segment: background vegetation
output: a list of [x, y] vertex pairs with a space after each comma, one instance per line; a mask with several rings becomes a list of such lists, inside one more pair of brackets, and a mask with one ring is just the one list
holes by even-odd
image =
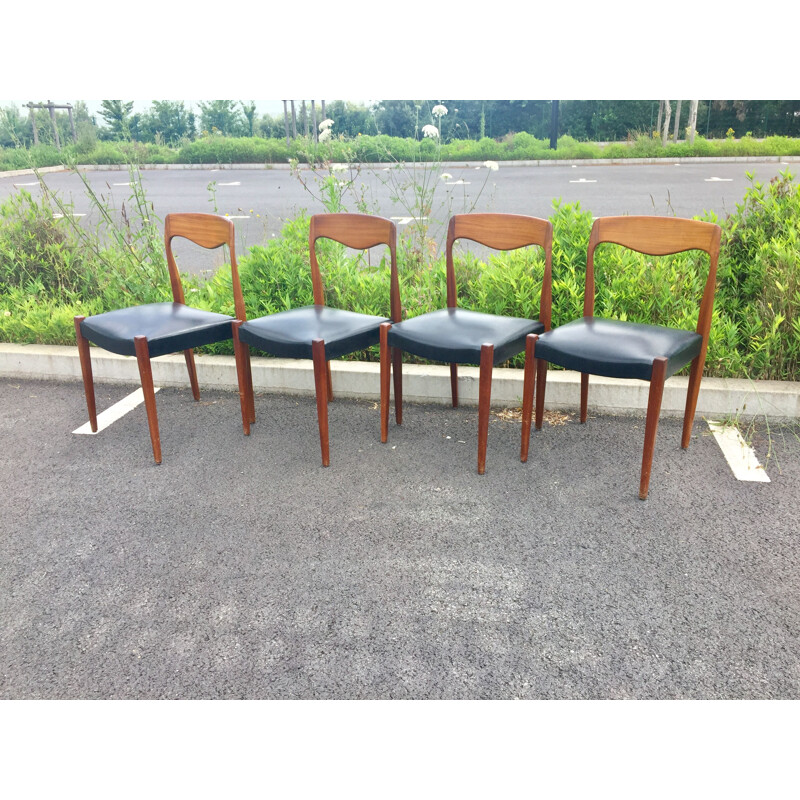
[[[257, 115], [254, 101], [215, 100], [188, 107], [181, 101], [154, 101], [142, 112], [134, 112], [133, 101], [104, 100], [99, 114], [91, 114], [83, 101], [73, 105], [74, 136], [67, 111], [55, 111], [59, 150], [47, 109], [34, 111], [39, 144], [35, 146], [29, 111], [12, 105], [0, 110], [0, 170], [57, 165], [63, 163], [103, 164], [120, 163], [286, 163], [288, 159], [315, 160], [319, 122], [326, 118], [334, 120], [330, 144], [344, 160], [349, 155], [360, 162], [400, 160], [411, 145], [420, 139], [434, 101], [385, 100], [366, 106], [339, 100], [311, 105], [311, 101], [294, 101], [295, 115]], [[551, 102], [530, 100], [506, 101], [442, 100], [450, 112], [438, 120], [444, 160], [492, 160], [708, 155], [797, 155], [800, 132], [800, 101], [699, 101], [695, 144], [685, 142], [685, 129], [688, 122], [688, 101], [671, 101], [671, 120], [678, 120], [677, 132], [672, 124], [665, 144], [658, 133], [659, 101], [559, 101], [558, 150], [550, 150]], [[593, 142], [614, 143], [604, 147]]]

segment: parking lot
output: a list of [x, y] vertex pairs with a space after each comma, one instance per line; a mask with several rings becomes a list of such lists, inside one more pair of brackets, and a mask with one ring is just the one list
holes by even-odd
[[[2, 537], [0, 541], [0, 698], [264, 698], [303, 699], [797, 698], [800, 693], [800, 540], [800, 450], [796, 426], [759, 425], [751, 440], [772, 482], [736, 481], [703, 419], [697, 418], [691, 447], [680, 450], [680, 419], [661, 419], [648, 501], [637, 499], [644, 422], [640, 416], [591, 417], [585, 426], [562, 414], [533, 434], [528, 464], [519, 463], [520, 424], [512, 414], [492, 414], [486, 475], [475, 474], [477, 409], [407, 404], [400, 429], [391, 420], [388, 444], [379, 441], [379, 411], [373, 401], [337, 400], [330, 407], [331, 467], [321, 468], [314, 397], [260, 394], [256, 398], [257, 422], [249, 439], [243, 436], [236, 392], [206, 390], [195, 404], [188, 389], [162, 388], [157, 395], [164, 462], [153, 464], [143, 405], [94, 436], [73, 434], [87, 419], [81, 383], [0, 378]], [[97, 385], [98, 410], [108, 407], [136, 387]]]

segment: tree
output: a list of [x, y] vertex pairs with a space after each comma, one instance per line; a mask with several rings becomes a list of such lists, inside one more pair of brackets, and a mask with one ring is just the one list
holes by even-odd
[[158, 137], [165, 143], [174, 144], [184, 139], [193, 139], [195, 134], [194, 125], [194, 114], [186, 109], [182, 101], [158, 101], [154, 100], [149, 111], [142, 114], [139, 123], [139, 134], [142, 140], [153, 141]]
[[102, 100], [100, 114], [108, 126], [108, 136], [103, 138], [122, 139], [126, 139], [131, 137], [131, 114], [133, 107], [133, 101], [124, 102], [120, 100]]
[[199, 102], [201, 127], [204, 133], [210, 134], [215, 132], [225, 136], [241, 136], [246, 134], [246, 121], [237, 106], [237, 101], [229, 100], [215, 100], [205, 103]]

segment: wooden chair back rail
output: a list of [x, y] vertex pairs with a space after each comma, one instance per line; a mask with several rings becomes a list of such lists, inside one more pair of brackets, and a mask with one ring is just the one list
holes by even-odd
[[182, 213], [177, 215], [169, 214], [165, 218], [164, 240], [172, 292], [175, 302], [185, 303], [185, 298], [178, 268], [172, 249], [172, 240], [177, 237], [184, 238], [205, 249], [216, 249], [224, 245], [228, 245], [231, 266], [235, 313], [238, 319], [246, 320], [246, 311], [241, 288], [235, 251], [235, 229], [232, 221], [217, 215], [197, 213]]
[[531, 245], [541, 246], [545, 252], [545, 264], [538, 317], [548, 331], [551, 326], [552, 304], [552, 244], [553, 232], [552, 223], [547, 220], [512, 214], [492, 214], [472, 213], [452, 216], [449, 222], [446, 249], [447, 306], [454, 309], [457, 305], [457, 292], [453, 259], [453, 246], [458, 239], [467, 239], [497, 250], [512, 250]]
[[616, 244], [647, 255], [656, 256], [672, 255], [690, 250], [700, 250], [709, 255], [709, 268], [698, 315], [697, 332], [704, 337], [704, 348], [710, 329], [718, 263], [721, 233], [720, 227], [712, 223], [678, 218], [622, 216], [599, 218], [594, 222], [587, 251], [584, 304], [584, 316], [594, 316], [595, 286], [594, 255], [598, 245], [604, 243]]
[[344, 213], [332, 213], [313, 216], [310, 222], [309, 247], [313, 294], [315, 305], [324, 305], [324, 287], [316, 253], [316, 241], [320, 238], [327, 238], [338, 242], [349, 248], [363, 250], [380, 245], [387, 245], [390, 255], [390, 315], [393, 321], [398, 322], [402, 319], [402, 314], [397, 267], [396, 226], [391, 220], [371, 215]]

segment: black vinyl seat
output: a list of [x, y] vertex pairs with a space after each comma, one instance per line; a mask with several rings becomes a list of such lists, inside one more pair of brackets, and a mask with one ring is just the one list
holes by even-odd
[[[650, 383], [645, 429], [645, 437], [640, 477], [639, 498], [647, 498], [656, 435], [665, 380], [687, 365], [691, 365], [684, 417], [681, 447], [688, 448], [707, 349], [714, 298], [721, 229], [714, 223], [670, 217], [621, 216], [600, 218], [593, 223], [587, 253], [583, 317], [539, 335], [528, 336], [523, 397], [521, 461], [528, 459], [534, 384], [536, 389], [535, 425], [538, 431], [542, 424], [548, 362], [581, 372], [580, 422], [587, 420], [589, 374], [646, 380]], [[709, 268], [699, 308], [696, 331], [594, 316], [595, 271], [594, 267], [595, 249], [602, 243], [614, 244], [650, 256], [664, 256], [691, 250], [703, 251], [709, 255]]]
[[[396, 250], [396, 225], [388, 219], [364, 214], [331, 213], [311, 216], [309, 231], [309, 249], [314, 305], [290, 309], [246, 322], [238, 319], [233, 325], [244, 434], [250, 435], [250, 426], [255, 420], [254, 398], [249, 358], [250, 346], [277, 357], [313, 360], [320, 441], [323, 467], [330, 465], [327, 403], [334, 398], [329, 360], [378, 344], [381, 324], [401, 318], [401, 311]], [[319, 238], [332, 239], [350, 248], [365, 250], [378, 245], [388, 245], [390, 260], [389, 317], [369, 315], [330, 307], [325, 304], [322, 278], [317, 259], [316, 243]]]
[[[417, 316], [395, 324], [383, 324], [381, 333], [381, 441], [386, 442], [388, 437], [390, 352], [394, 355], [395, 379], [395, 415], [397, 425], [402, 424], [402, 396], [397, 390], [397, 373], [403, 367], [397, 352], [405, 351], [422, 358], [450, 364], [452, 405], [458, 407], [458, 363], [479, 365], [478, 474], [484, 474], [488, 431], [492, 369], [525, 349], [527, 335], [548, 330], [550, 326], [552, 225], [549, 221], [522, 215], [491, 213], [457, 214], [450, 219], [446, 247], [447, 293], [447, 307]], [[511, 250], [530, 245], [543, 247], [545, 254], [545, 263], [538, 319], [517, 318], [458, 308], [452, 245], [459, 239], [468, 239], [496, 250]]]
[[182, 303], [164, 302], [131, 307], [115, 310], [84, 319], [81, 324], [81, 332], [87, 339], [108, 351], [127, 356], [136, 356], [134, 339], [138, 335], [146, 335], [149, 354], [151, 358], [230, 339], [233, 317], [188, 306]]
[[326, 306], [311, 305], [281, 312], [246, 322], [239, 327], [239, 337], [241, 341], [277, 357], [301, 359], [313, 359], [312, 342], [316, 339], [324, 340], [326, 358], [330, 360], [378, 344], [380, 323], [391, 321], [386, 317], [372, 316]]
[[612, 319], [585, 317], [570, 322], [550, 332], [556, 336], [539, 337], [536, 346], [536, 357], [575, 371], [608, 377], [651, 380], [654, 358], [667, 357], [667, 377], [673, 375], [699, 355], [703, 342], [702, 336], [694, 332]]
[[200, 399], [193, 348], [231, 339], [234, 317], [187, 306], [179, 273], [172, 249], [172, 240], [177, 237], [184, 238], [206, 249], [215, 249], [227, 244], [229, 251], [236, 316], [244, 320], [245, 311], [236, 262], [234, 226], [231, 221], [220, 216], [196, 213], [167, 214], [164, 223], [164, 237], [173, 301], [140, 305], [114, 310], [89, 317], [75, 316], [75, 327], [91, 429], [97, 431], [97, 418], [89, 342], [93, 343], [111, 352], [137, 358], [155, 462], [161, 463], [162, 458], [154, 389], [150, 359], [183, 350], [194, 399]]
[[392, 326], [388, 333], [388, 343], [390, 347], [397, 347], [404, 351], [425, 359], [456, 363], [480, 365], [482, 345], [488, 343], [494, 347], [493, 360], [494, 365], [501, 363], [524, 350], [526, 334], [543, 332], [546, 326], [538, 320], [504, 317], [458, 308], [447, 308], [421, 315]]

